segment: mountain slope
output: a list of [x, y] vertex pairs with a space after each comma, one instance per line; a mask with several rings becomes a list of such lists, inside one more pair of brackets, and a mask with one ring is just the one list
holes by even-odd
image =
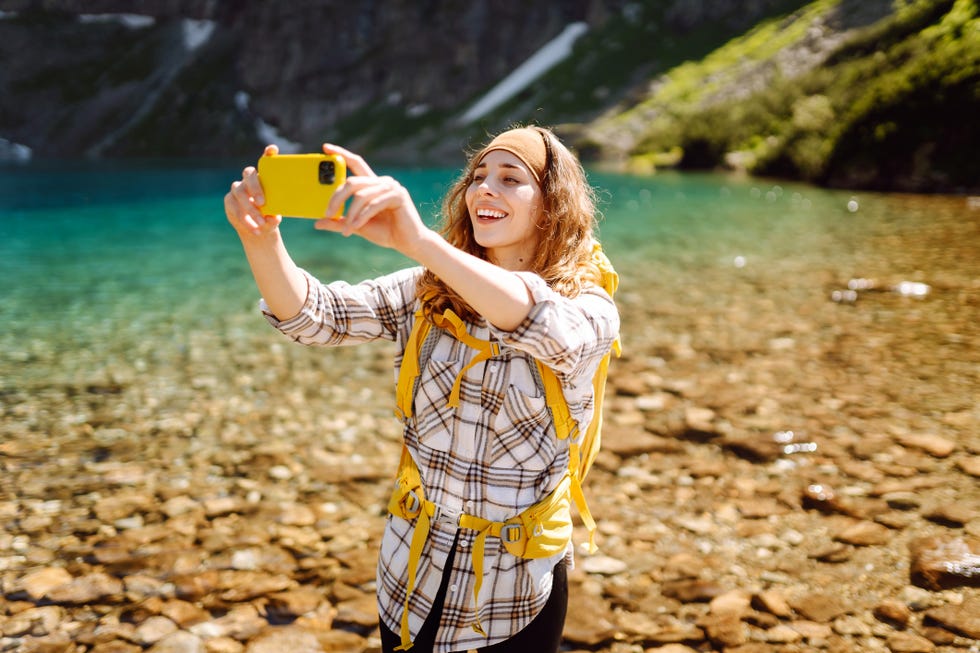
[[588, 126], [579, 138], [580, 145], [600, 158], [644, 164], [667, 162], [687, 167], [731, 166], [758, 174], [797, 178], [835, 186], [921, 191], [976, 191], [980, 184], [980, 168], [975, 153], [980, 142], [975, 115], [980, 115], [980, 21], [974, 0], [919, 0], [895, 10], [887, 3], [817, 0], [784, 20], [766, 22], [695, 63], [676, 67], [654, 81], [644, 98], [631, 107], [617, 107]]

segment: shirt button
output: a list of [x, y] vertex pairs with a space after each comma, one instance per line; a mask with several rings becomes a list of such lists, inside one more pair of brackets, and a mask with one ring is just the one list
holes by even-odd
[[460, 548], [464, 549], [468, 547], [468, 541], [466, 540], [461, 540], [459, 543]]
[[465, 505], [465, 510], [467, 513], [471, 513], [474, 507], [474, 502], [471, 500], [469, 500], [465, 502], [464, 507]]
[[458, 588], [456, 584], [453, 584], [450, 588], [450, 592], [455, 593], [456, 593]]

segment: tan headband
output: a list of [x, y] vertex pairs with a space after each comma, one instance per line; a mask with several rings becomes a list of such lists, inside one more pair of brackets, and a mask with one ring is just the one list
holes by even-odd
[[491, 141], [478, 155], [476, 159], [478, 163], [492, 150], [503, 150], [515, 155], [527, 166], [536, 182], [540, 185], [547, 169], [547, 148], [544, 141], [545, 135], [532, 128], [519, 128], [503, 132]]

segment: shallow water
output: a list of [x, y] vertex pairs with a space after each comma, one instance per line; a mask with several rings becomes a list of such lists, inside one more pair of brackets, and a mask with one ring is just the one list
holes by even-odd
[[[980, 288], [980, 210], [966, 198], [835, 192], [802, 185], [714, 174], [627, 176], [592, 171], [589, 176], [601, 192], [603, 244], [622, 276], [621, 294], [626, 342], [637, 339], [653, 347], [753, 351], [770, 347], [775, 337], [797, 338], [801, 323], [820, 340], [845, 337], [867, 352], [888, 347], [886, 376], [905, 384], [945, 376], [944, 384], [959, 384], [961, 400], [980, 390], [977, 371], [978, 311]], [[0, 276], [4, 281], [0, 304], [5, 328], [0, 336], [0, 391], [115, 383], [177, 384], [189, 360], [234, 369], [242, 352], [281, 344], [256, 311], [257, 295], [238, 242], [222, 215], [222, 196], [237, 171], [227, 166], [99, 165], [30, 165], [0, 171]], [[315, 232], [308, 221], [288, 220], [283, 231], [295, 259], [320, 277], [357, 279], [390, 271], [408, 262], [400, 256], [356, 240]], [[388, 170], [407, 186], [427, 217], [433, 216], [453, 170]], [[903, 281], [928, 284], [924, 296], [909, 296], [895, 290]]]

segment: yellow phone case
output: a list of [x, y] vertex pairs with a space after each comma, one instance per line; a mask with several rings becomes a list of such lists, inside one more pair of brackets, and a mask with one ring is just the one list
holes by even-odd
[[331, 196], [346, 179], [346, 166], [343, 158], [337, 155], [315, 154], [278, 154], [261, 156], [257, 167], [266, 202], [261, 208], [264, 215], [318, 219], [326, 217], [326, 208]]

